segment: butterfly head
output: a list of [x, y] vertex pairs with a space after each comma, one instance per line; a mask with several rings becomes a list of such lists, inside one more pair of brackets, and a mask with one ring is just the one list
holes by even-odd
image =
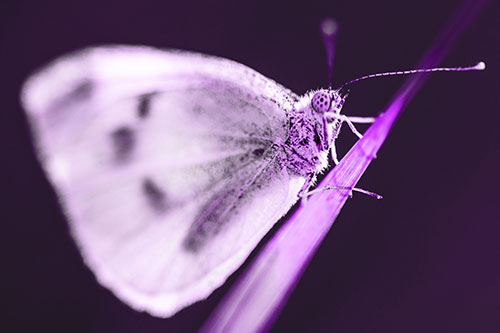
[[320, 151], [327, 151], [337, 136], [341, 126], [343, 117], [340, 113], [348, 93], [338, 89], [318, 89], [320, 90], [310, 92], [309, 94], [305, 95], [297, 109], [299, 116], [308, 118], [308, 122], [313, 125], [314, 129], [313, 135], [315, 132], [317, 136], [312, 138], [310, 142], [316, 142]]
[[322, 89], [315, 92], [311, 100], [311, 106], [314, 111], [320, 114], [324, 114], [325, 115], [333, 113], [339, 114], [346, 99], [349, 93], [341, 93], [340, 90], [332, 90]]

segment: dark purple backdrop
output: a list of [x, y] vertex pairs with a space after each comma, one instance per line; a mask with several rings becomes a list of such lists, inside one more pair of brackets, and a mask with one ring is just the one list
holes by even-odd
[[[133, 311], [96, 282], [91, 272], [85, 267], [71, 239], [53, 193], [36, 162], [25, 119], [17, 100], [21, 83], [35, 68], [63, 53], [93, 44], [114, 43], [142, 44], [196, 51], [226, 57], [247, 65], [299, 93], [325, 85], [327, 71], [317, 25], [322, 16], [333, 15], [341, 23], [333, 76], [336, 84], [371, 72], [412, 68], [460, 2], [456, 0], [436, 1], [325, 1], [312, 4], [308, 1], [153, 1], [90, 1], [63, 0], [47, 1], [3, 1], [0, 10], [2, 104], [0, 137], [2, 157], [2, 243], [1, 279], [3, 308], [0, 321], [1, 332], [192, 332], [198, 328], [237, 277], [237, 273], [207, 300], [185, 309], [171, 319], [159, 319]], [[274, 332], [500, 332], [500, 192], [500, 125], [499, 80], [500, 10], [492, 0], [443, 61], [448, 66], [471, 65], [482, 59], [488, 64], [485, 72], [433, 74], [399, 120], [372, 166], [358, 185], [385, 195], [381, 202], [357, 193], [346, 205], [273, 328]], [[363, 82], [353, 87], [343, 111], [349, 115], [374, 115], [381, 110], [404, 79], [396, 77]], [[342, 156], [355, 141], [354, 135], [345, 129], [337, 143]]]

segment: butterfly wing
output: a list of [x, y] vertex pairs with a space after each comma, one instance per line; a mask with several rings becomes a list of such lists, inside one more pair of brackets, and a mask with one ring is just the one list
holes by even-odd
[[28, 80], [21, 96], [34, 132], [39, 158], [57, 193], [85, 262], [94, 272], [98, 280], [131, 306], [159, 316], [169, 316], [186, 306], [206, 297], [240, 265], [263, 236], [296, 200], [304, 179], [287, 173], [277, 144], [286, 140], [289, 113], [298, 96], [243, 65], [224, 59], [177, 51], [164, 51], [143, 47], [114, 46], [87, 49], [60, 59]]

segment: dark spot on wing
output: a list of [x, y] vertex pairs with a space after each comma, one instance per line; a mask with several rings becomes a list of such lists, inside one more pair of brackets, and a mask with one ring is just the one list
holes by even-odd
[[201, 106], [199, 104], [195, 104], [193, 107], [192, 111], [196, 114], [198, 114], [202, 113], [202, 109], [203, 110]]
[[115, 159], [120, 162], [126, 161], [130, 156], [134, 148], [136, 142], [135, 134], [133, 130], [128, 127], [124, 126], [117, 129], [111, 133], [112, 144], [114, 149], [115, 155]]
[[76, 84], [73, 90], [68, 94], [67, 98], [71, 100], [84, 100], [90, 98], [94, 89], [94, 84], [92, 80], [88, 79], [83, 79]]
[[150, 94], [146, 94], [139, 96], [137, 109], [138, 115], [139, 118], [143, 119], [147, 118], [150, 114], [151, 110], [151, 101], [153, 97], [154, 93], [148, 93]]
[[[58, 97], [56, 93], [54, 93], [55, 100], [51, 108], [56, 111], [66, 113], [76, 102], [76, 104], [84, 102], [92, 97], [92, 94], [94, 90], [94, 82], [87, 78], [83, 78], [79, 80], [74, 86], [68, 87], [68, 92]], [[56, 116], [59, 117], [60, 115]]]
[[150, 207], [157, 212], [161, 213], [165, 211], [167, 207], [166, 198], [166, 194], [153, 180], [149, 178], [145, 178], [142, 183], [142, 191], [145, 196]]
[[261, 148], [257, 148], [259, 149], [255, 149], [252, 153], [255, 157], [262, 157], [265, 151], [265, 149]]

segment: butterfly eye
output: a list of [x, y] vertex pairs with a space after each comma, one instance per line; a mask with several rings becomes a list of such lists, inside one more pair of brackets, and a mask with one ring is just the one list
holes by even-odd
[[316, 112], [323, 113], [328, 112], [328, 109], [329, 111], [331, 105], [332, 99], [331, 95], [324, 91], [320, 91], [315, 93], [312, 99], [311, 103], [313, 108]]

